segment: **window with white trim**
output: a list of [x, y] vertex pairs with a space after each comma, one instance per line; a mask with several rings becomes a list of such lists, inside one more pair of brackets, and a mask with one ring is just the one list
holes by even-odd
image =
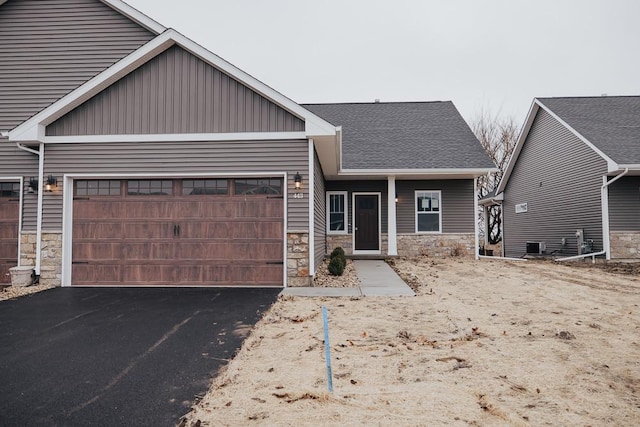
[[347, 192], [327, 192], [327, 199], [326, 203], [327, 207], [327, 216], [326, 214], [327, 230], [328, 234], [348, 234], [347, 223]]
[[415, 191], [416, 227], [416, 233], [437, 233], [441, 232], [442, 228], [441, 203], [441, 191], [436, 191], [421, 190]]

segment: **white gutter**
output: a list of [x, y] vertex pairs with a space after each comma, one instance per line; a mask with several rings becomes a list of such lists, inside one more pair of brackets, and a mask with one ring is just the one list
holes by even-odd
[[621, 178], [629, 172], [629, 168], [625, 168], [623, 172], [619, 174], [610, 181], [605, 174], [603, 177], [603, 184], [601, 188], [601, 198], [602, 220], [603, 244], [603, 251], [606, 255], [606, 260], [611, 260], [610, 235], [610, 229], [608, 197], [608, 186], [614, 182]]
[[40, 276], [41, 258], [42, 232], [43, 191], [44, 186], [43, 182], [44, 170], [44, 143], [39, 143], [39, 150], [37, 151], [16, 142], [18, 148], [39, 156], [38, 188], [37, 211], [36, 247], [35, 268], [35, 275]]
[[[595, 257], [598, 256], [603, 255], [607, 253], [606, 251], [602, 251], [600, 252], [592, 253], [573, 256], [562, 258], [555, 259], [554, 261], [559, 262], [575, 260], [582, 259], [590, 257], [592, 257], [592, 262], [595, 263]], [[606, 258], [609, 259], [611, 258]]]
[[473, 179], [474, 189], [473, 193], [474, 201], [474, 213], [473, 217], [474, 225], [474, 256], [476, 260], [479, 260], [479, 238], [478, 236], [479, 232], [478, 221], [478, 206], [479, 208], [478, 199], [478, 192], [477, 185], [478, 179], [477, 177]]

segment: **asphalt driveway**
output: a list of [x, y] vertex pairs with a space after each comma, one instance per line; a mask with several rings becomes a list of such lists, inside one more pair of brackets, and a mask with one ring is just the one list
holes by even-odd
[[223, 288], [157, 288], [151, 289], [129, 288], [59, 288], [0, 303], [0, 425], [36, 425], [87, 426], [139, 425], [170, 426], [175, 425], [197, 397], [205, 393], [211, 380], [222, 366], [234, 355], [252, 326], [275, 300], [281, 289]]

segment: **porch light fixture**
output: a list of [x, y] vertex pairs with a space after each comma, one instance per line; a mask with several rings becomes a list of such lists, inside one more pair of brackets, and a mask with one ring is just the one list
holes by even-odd
[[398, 195], [396, 192], [395, 199], [395, 203], [398, 203], [399, 199]]
[[33, 193], [37, 193], [38, 187], [38, 179], [34, 177], [31, 177], [29, 181], [28, 188], [27, 192], [33, 194]]
[[301, 188], [302, 180], [302, 176], [297, 172], [294, 178], [294, 185], [296, 190], [298, 190]]
[[50, 175], [49, 175], [47, 179], [45, 187], [45, 191], [49, 192], [53, 191], [53, 189], [57, 187], [57, 180], [54, 176]]

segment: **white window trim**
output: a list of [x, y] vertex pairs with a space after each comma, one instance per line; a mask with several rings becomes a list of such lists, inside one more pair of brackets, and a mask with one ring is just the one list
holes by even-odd
[[[349, 235], [348, 212], [349, 201], [348, 198], [348, 191], [326, 191], [326, 231], [327, 235]], [[344, 220], [345, 230], [330, 230], [330, 195], [342, 195], [344, 198], [344, 205], [345, 209], [344, 214]]]
[[[442, 234], [442, 220], [443, 214], [442, 191], [440, 190], [414, 190], [414, 210], [415, 232], [417, 234]], [[418, 193], [422, 193], [424, 192], [433, 193], [437, 193], [439, 198], [439, 213], [438, 211], [439, 219], [439, 231], [418, 231], [418, 206], [417, 197]]]

